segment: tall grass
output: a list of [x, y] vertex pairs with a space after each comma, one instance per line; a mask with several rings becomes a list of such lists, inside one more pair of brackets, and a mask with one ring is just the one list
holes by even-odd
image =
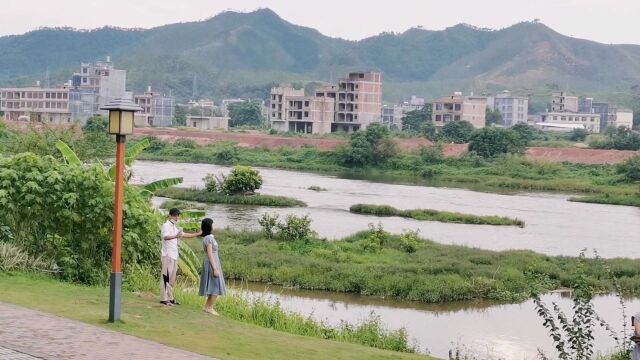
[[429, 209], [400, 210], [390, 206], [382, 205], [357, 204], [350, 207], [350, 212], [358, 214], [363, 214], [379, 216], [396, 216], [416, 219], [416, 220], [445, 222], [454, 223], [494, 225], [515, 225], [523, 228], [526, 223], [522, 220], [498, 216], [482, 216]]
[[0, 271], [6, 272], [13, 271], [42, 272], [57, 272], [58, 268], [53, 260], [48, 259], [44, 256], [33, 256], [28, 253], [17, 246], [11, 243], [0, 241]]
[[307, 205], [303, 202], [296, 199], [279, 196], [263, 195], [229, 195], [222, 193], [214, 192], [210, 192], [203, 189], [196, 189], [174, 188], [157, 190], [154, 195], [176, 199], [206, 203], [225, 204], [252, 205], [259, 206], [284, 207], [303, 207]]
[[206, 210], [207, 206], [203, 204], [192, 202], [180, 200], [166, 200], [160, 204], [159, 208], [164, 209], [176, 208], [192, 210]]
[[[267, 238], [263, 233], [255, 232], [223, 230], [216, 232], [216, 238], [221, 245], [221, 255], [225, 268], [225, 275], [230, 278], [269, 283], [306, 289], [356, 293], [375, 296], [432, 303], [463, 300], [484, 299], [507, 301], [522, 301], [537, 293], [570, 286], [576, 278], [577, 262], [576, 258], [547, 256], [529, 251], [517, 250], [497, 252], [459, 246], [438, 244], [430, 241], [419, 241], [411, 253], [404, 250], [401, 236], [388, 234], [376, 228], [341, 240], [327, 241], [312, 239], [305, 242], [281, 241]], [[631, 259], [604, 260], [618, 276], [625, 294], [640, 294], [640, 263]], [[599, 275], [600, 265], [587, 260], [586, 264], [589, 284], [597, 291], [607, 292], [613, 289], [611, 281]], [[545, 282], [530, 281], [535, 274], [548, 274]]]
[[[417, 346], [410, 343], [405, 329], [391, 330], [386, 329], [379, 317], [373, 316], [355, 325], [343, 322], [338, 326], [332, 326], [302, 315], [285, 311], [279, 303], [262, 296], [252, 297], [240, 290], [231, 290], [224, 296], [219, 297], [216, 303], [216, 310], [224, 317], [259, 326], [293, 334], [343, 342], [358, 344], [381, 349], [413, 353], [417, 352]], [[205, 299], [197, 295], [195, 287], [187, 282], [181, 282], [174, 292], [177, 300], [184, 306], [188, 306], [195, 309], [201, 309]]]

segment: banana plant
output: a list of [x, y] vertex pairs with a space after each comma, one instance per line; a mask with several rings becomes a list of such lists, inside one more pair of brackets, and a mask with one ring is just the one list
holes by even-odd
[[[171, 178], [159, 180], [142, 186], [141, 192], [145, 197], [150, 198], [157, 190], [169, 187], [183, 183], [183, 177]], [[60, 152], [68, 165], [73, 166], [83, 166], [77, 155], [66, 143], [59, 139], [55, 146]], [[150, 144], [149, 140], [146, 138], [128, 149], [125, 154], [125, 166], [131, 166], [139, 154], [143, 152]], [[106, 171], [110, 179], [114, 180], [115, 176], [115, 164]], [[126, 177], [127, 181], [129, 180], [131, 174], [129, 170], [129, 176]]]

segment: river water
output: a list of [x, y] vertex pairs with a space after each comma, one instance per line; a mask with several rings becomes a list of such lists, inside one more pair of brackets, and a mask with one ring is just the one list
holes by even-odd
[[[216, 227], [258, 228], [257, 219], [264, 213], [309, 215], [313, 220], [312, 227], [323, 237], [335, 239], [366, 229], [368, 224], [381, 222], [386, 230], [395, 233], [407, 229], [419, 229], [422, 236], [440, 243], [462, 245], [493, 250], [527, 249], [546, 254], [576, 256], [583, 248], [596, 249], [602, 257], [640, 257], [640, 208], [567, 202], [569, 195], [540, 193], [509, 195], [486, 193], [455, 188], [433, 187], [381, 183], [308, 173], [259, 168], [264, 181], [261, 193], [291, 197], [307, 202], [307, 208], [272, 208], [223, 205], [210, 205], [206, 214], [214, 219]], [[549, 352], [553, 349], [530, 300], [521, 304], [499, 304], [483, 302], [439, 304], [435, 305], [382, 300], [353, 295], [278, 289], [269, 293], [278, 298], [286, 309], [335, 323], [341, 320], [356, 321], [374, 311], [389, 328], [406, 327], [410, 335], [435, 356], [446, 357], [447, 351], [458, 344], [484, 356], [511, 359], [535, 358], [538, 346]], [[382, 218], [352, 214], [348, 210], [350, 206], [358, 203], [389, 205], [402, 209], [427, 208], [481, 215], [495, 215], [515, 217], [525, 221], [526, 227], [472, 225], [429, 222], [394, 217]], [[203, 164], [139, 161], [134, 164], [132, 183], [145, 183], [168, 177], [184, 177], [183, 187], [203, 186], [202, 178], [208, 173], [229, 172], [229, 167]], [[616, 297], [604, 296], [595, 299], [596, 308], [613, 325], [622, 326]], [[605, 351], [612, 346], [603, 333], [598, 333], [598, 350]], [[550, 294], [546, 298], [569, 306], [569, 300], [557, 294]], [[629, 312], [640, 311], [640, 301], [631, 300]], [[318, 192], [307, 189], [311, 186], [319, 186], [327, 190]]]

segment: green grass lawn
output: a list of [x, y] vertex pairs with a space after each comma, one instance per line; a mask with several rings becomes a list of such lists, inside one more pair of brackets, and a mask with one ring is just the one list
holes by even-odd
[[0, 294], [0, 301], [38, 310], [158, 342], [170, 346], [223, 359], [418, 359], [425, 359], [424, 356], [379, 350], [368, 347], [287, 334], [227, 319], [223, 317], [214, 317], [185, 306], [166, 308], [158, 304], [155, 294], [141, 293], [125, 293], [123, 299], [122, 322], [117, 324], [107, 323], [108, 301], [108, 287], [89, 287], [71, 284], [40, 276], [21, 274], [0, 274], [0, 285], [3, 290]]

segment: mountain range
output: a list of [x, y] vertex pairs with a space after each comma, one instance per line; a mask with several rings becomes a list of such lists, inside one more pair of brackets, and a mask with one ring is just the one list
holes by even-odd
[[565, 36], [538, 22], [524, 22], [499, 30], [489, 30], [461, 24], [439, 31], [412, 28], [402, 33], [384, 33], [358, 41], [350, 41], [326, 36], [314, 29], [291, 24], [267, 8], [248, 13], [224, 12], [203, 21], [172, 24], [149, 29], [122, 29], [110, 27], [84, 31], [67, 28], [45, 28], [18, 35], [0, 37], [0, 86], [20, 86], [44, 80], [48, 72], [51, 83], [66, 81], [82, 62], [92, 62], [110, 55], [116, 67], [128, 70], [128, 86], [135, 91], [142, 91], [148, 84], [159, 91], [170, 92], [182, 100], [194, 97], [211, 97], [217, 100], [227, 97], [249, 97], [266, 98], [270, 87], [279, 83], [313, 84], [333, 81], [351, 71], [379, 70], [384, 74], [384, 101], [397, 101], [414, 94], [428, 99], [457, 90], [479, 94], [504, 90], [531, 95], [542, 107], [551, 90], [562, 89], [581, 95], [590, 95], [635, 106], [640, 103], [640, 45], [611, 45]]

